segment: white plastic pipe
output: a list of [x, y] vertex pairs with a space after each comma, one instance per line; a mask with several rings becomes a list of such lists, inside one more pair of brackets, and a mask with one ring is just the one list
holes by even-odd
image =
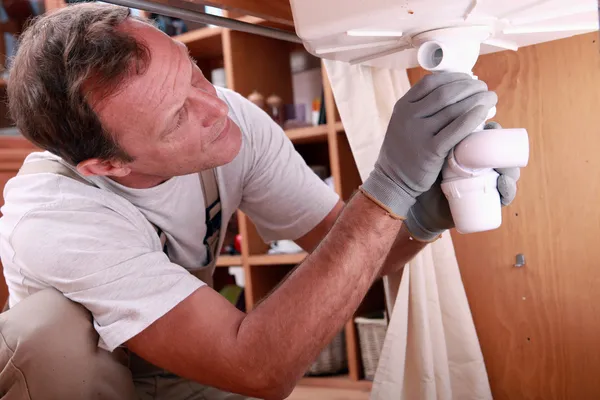
[[[448, 200], [457, 231], [461, 233], [470, 233], [497, 229], [501, 224], [501, 202], [497, 187], [498, 174], [494, 168], [523, 167], [527, 165], [529, 154], [528, 136], [525, 129], [505, 129], [483, 130], [483, 123], [478, 129], [460, 143], [452, 150], [442, 171], [442, 190]], [[419, 63], [423, 68], [433, 72], [464, 72], [473, 76], [472, 69], [478, 59], [481, 42], [487, 38], [484, 32], [468, 28], [463, 30], [459, 29], [445, 29], [424, 33], [418, 42], [419, 48], [417, 56]], [[496, 114], [494, 107], [487, 116], [491, 118]]]
[[451, 151], [442, 173], [443, 177], [441, 187], [449, 203], [450, 208], [457, 230], [461, 233], [470, 233], [490, 230], [498, 228], [502, 224], [501, 211], [501, 200], [497, 188], [497, 181], [499, 174], [493, 169], [498, 168], [523, 167], [527, 165], [529, 154], [528, 136], [526, 130], [520, 129], [499, 129], [474, 132]]
[[[432, 72], [461, 72], [469, 74], [476, 80], [477, 76], [473, 75], [472, 70], [478, 58], [482, 41], [487, 38], [487, 34], [477, 29], [473, 30], [467, 28], [461, 31], [459, 27], [454, 29], [441, 29], [420, 35], [432, 40], [426, 40], [420, 44], [417, 54], [417, 59], [420, 66], [425, 69]], [[488, 114], [488, 119], [494, 118], [497, 108], [493, 107]], [[483, 125], [477, 129], [483, 130]]]
[[526, 130], [521, 128], [515, 129], [500, 129], [474, 132], [457, 146], [449, 157], [448, 161], [450, 165], [456, 165], [456, 168], [462, 168], [463, 171], [471, 171], [486, 168], [497, 168], [524, 167], [528, 164], [529, 148], [528, 136]]
[[480, 42], [471, 40], [467, 36], [459, 42], [446, 42], [434, 40], [427, 41], [420, 45], [417, 55], [418, 62], [424, 68], [433, 72], [464, 72], [472, 74], [472, 69], [478, 59], [480, 48]]

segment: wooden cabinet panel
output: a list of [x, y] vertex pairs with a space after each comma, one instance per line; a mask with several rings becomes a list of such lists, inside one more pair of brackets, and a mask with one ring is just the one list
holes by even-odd
[[37, 149], [33, 144], [22, 137], [4, 136], [5, 137], [0, 136], [0, 206], [4, 204], [3, 195], [4, 187], [9, 179], [16, 175], [26, 156]]
[[[0, 208], [4, 203], [4, 199], [3, 194], [5, 185], [10, 179], [16, 175], [25, 157], [31, 152], [36, 150], [36, 147], [22, 137], [10, 137], [0, 137]], [[8, 291], [3, 277], [0, 281], [0, 307], [2, 307], [7, 297]], [[0, 269], [2, 268], [1, 259], [0, 261]]]
[[[453, 234], [457, 256], [483, 352], [495, 399], [600, 399], [598, 335], [600, 328], [600, 210], [598, 203], [600, 196], [600, 108], [600, 59], [598, 34], [594, 33], [520, 49], [517, 53], [507, 51], [480, 57], [474, 72], [499, 94], [498, 114], [494, 119], [506, 127], [524, 127], [529, 131], [531, 150], [530, 165], [523, 170], [517, 200], [504, 210], [502, 227], [494, 231], [470, 235]], [[515, 255], [525, 254], [526, 267], [515, 269]], [[423, 71], [415, 69], [408, 73], [413, 83], [423, 75]]]

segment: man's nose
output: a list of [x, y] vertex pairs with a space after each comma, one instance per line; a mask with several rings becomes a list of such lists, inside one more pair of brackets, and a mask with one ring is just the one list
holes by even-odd
[[200, 89], [197, 97], [200, 106], [203, 111], [204, 117], [201, 124], [205, 127], [210, 127], [227, 116], [229, 110], [227, 104], [219, 98], [216, 94]]

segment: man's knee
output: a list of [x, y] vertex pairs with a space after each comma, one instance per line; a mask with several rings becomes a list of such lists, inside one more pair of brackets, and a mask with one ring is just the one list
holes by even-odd
[[[28, 394], [33, 400], [42, 398], [53, 399], [65, 398], [124, 399], [133, 398], [133, 386], [130, 372], [119, 356], [124, 356], [122, 350], [112, 353], [97, 348], [98, 336], [94, 329], [90, 313], [82, 306], [69, 300], [56, 290], [48, 289], [30, 296], [0, 316], [1, 352], [0, 368], [10, 363], [10, 368], [17, 368], [27, 384]], [[12, 378], [4, 382], [0, 373], [0, 390], [9, 390], [16, 384]]]
[[69, 349], [80, 349], [82, 345], [86, 348], [96, 347], [98, 337], [93, 327], [91, 315], [84, 307], [71, 301], [54, 289], [47, 289], [36, 293], [25, 299], [11, 309], [0, 315], [0, 332], [9, 348], [16, 350], [17, 346], [25, 346], [35, 348], [36, 354], [42, 356], [48, 352], [63, 351]]

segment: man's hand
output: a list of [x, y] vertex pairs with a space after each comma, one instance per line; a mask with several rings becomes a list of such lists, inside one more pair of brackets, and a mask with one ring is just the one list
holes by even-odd
[[[419, 241], [428, 242], [433, 240], [446, 230], [455, 226], [449, 206], [448, 202], [441, 189], [441, 175], [439, 175], [435, 184], [427, 191], [418, 197], [414, 206], [410, 209], [407, 220], [405, 222], [407, 228], [411, 235]], [[517, 191], [517, 182], [520, 176], [520, 168], [503, 168], [495, 170], [500, 174], [497, 183], [497, 187], [501, 200], [503, 206], [509, 205], [514, 199]], [[501, 127], [497, 122], [490, 122], [485, 125], [484, 129], [500, 129]]]
[[488, 91], [485, 83], [463, 73], [444, 73], [426, 76], [400, 99], [395, 106], [375, 168], [362, 186], [362, 190], [370, 197], [388, 211], [398, 217], [405, 218], [418, 196], [430, 189], [439, 175], [449, 151], [467, 136], [483, 122], [488, 112], [498, 102], [495, 93]]

